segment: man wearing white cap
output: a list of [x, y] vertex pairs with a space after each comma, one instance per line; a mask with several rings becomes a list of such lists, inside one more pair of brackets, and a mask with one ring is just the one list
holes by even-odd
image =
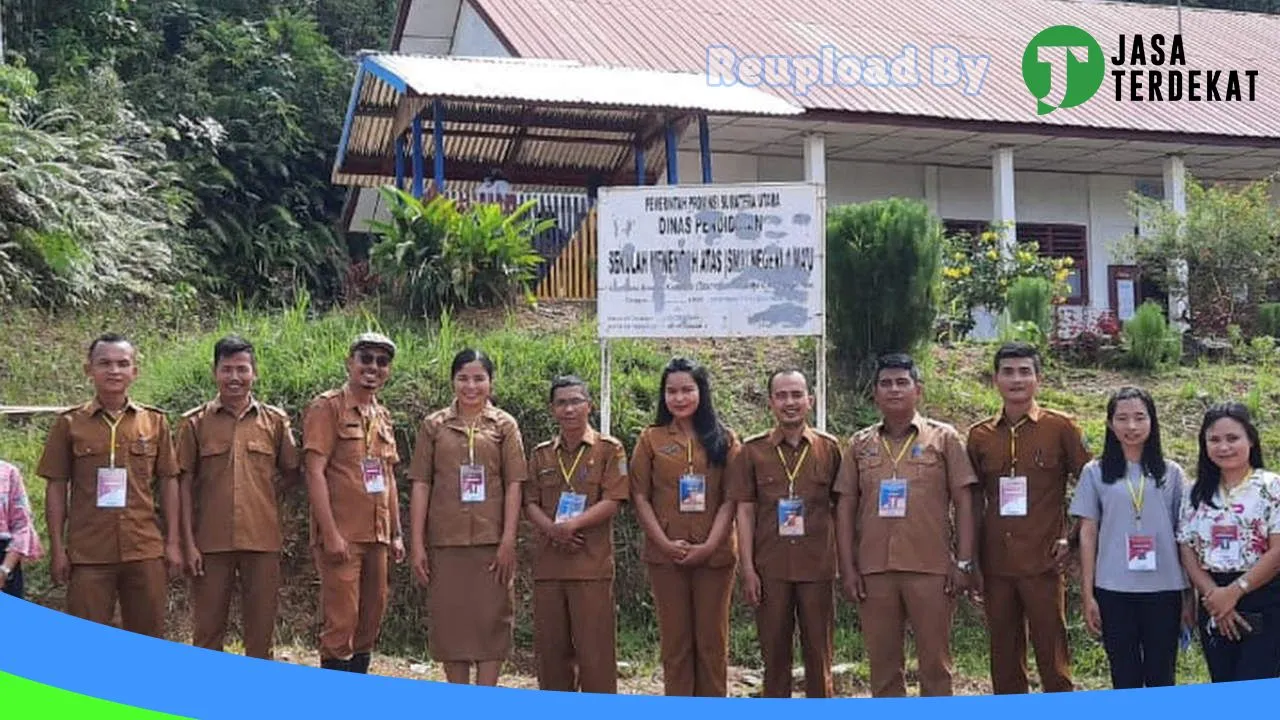
[[395, 470], [400, 461], [390, 414], [375, 398], [387, 380], [397, 346], [379, 333], [364, 333], [351, 342], [346, 364], [349, 377], [342, 387], [322, 393], [307, 406], [303, 420], [304, 464], [311, 505], [311, 546], [320, 581], [323, 628], [320, 635], [321, 667], [366, 674], [387, 605], [389, 554], [398, 564], [404, 558]]

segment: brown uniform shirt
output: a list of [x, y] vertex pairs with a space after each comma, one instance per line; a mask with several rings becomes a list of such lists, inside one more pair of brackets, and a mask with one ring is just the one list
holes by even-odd
[[[521, 483], [527, 478], [527, 463], [521, 432], [514, 417], [491, 404], [486, 406], [477, 421], [474, 439], [474, 459], [470, 452], [467, 426], [458, 414], [456, 402], [425, 417], [418, 432], [408, 477], [412, 482], [426, 485], [429, 492], [426, 542], [428, 546], [458, 547], [500, 544], [502, 539], [506, 491], [514, 484]], [[463, 502], [461, 468], [473, 460], [475, 464], [484, 466], [484, 498], [482, 502]]]
[[[1081, 429], [1069, 415], [1033, 405], [1016, 433], [1016, 463], [1011, 467], [1011, 427], [1001, 414], [974, 424], [969, 431], [968, 452], [980, 478], [985, 504], [980, 542], [980, 559], [983, 572], [1003, 576], [1026, 576], [1047, 572], [1055, 566], [1052, 557], [1055, 541], [1066, 536], [1068, 476], [1077, 477], [1092, 456], [1084, 444]], [[1027, 504], [1025, 516], [1000, 516], [999, 477], [1008, 475], [1027, 477]]]
[[[951, 536], [951, 506], [956, 493], [969, 492], [977, 480], [958, 431], [950, 425], [917, 414], [911, 423], [917, 434], [904, 451], [901, 444], [889, 442], [894, 454], [890, 456], [884, 446], [883, 423], [876, 423], [854, 434], [845, 455], [836, 485], [836, 493], [852, 495], [855, 503], [855, 553], [858, 572], [863, 575], [885, 572], [907, 572], [946, 574], [952, 566]], [[881, 517], [880, 512], [881, 481], [896, 477], [894, 460], [899, 452], [904, 452], [897, 464], [896, 478], [906, 481], [906, 513], [904, 517]]]
[[99, 508], [97, 500], [98, 469], [110, 467], [111, 431], [103, 408], [96, 399], [60, 414], [51, 428], [36, 473], [51, 481], [69, 481], [70, 495], [67, 516], [67, 553], [72, 564], [104, 564], [148, 560], [164, 557], [164, 540], [159, 521], [154, 482], [176, 477], [179, 471], [168, 421], [164, 413], [156, 408], [129, 401], [116, 429], [115, 467], [127, 469], [126, 506], [121, 508]]
[[[755, 569], [763, 579], [793, 582], [814, 582], [834, 579], [836, 572], [834, 505], [833, 487], [841, 464], [841, 444], [835, 437], [812, 428], [805, 429], [799, 446], [794, 448], [785, 442], [782, 430], [777, 429], [747, 438], [729, 469], [726, 485], [729, 499], [739, 502], [755, 503], [753, 543]], [[784, 536], [779, 534], [779, 501], [793, 496], [787, 472], [795, 472], [794, 496], [803, 500], [804, 536]], [[786, 461], [785, 469], [778, 454], [780, 448]], [[803, 464], [796, 470], [803, 453]]]
[[177, 447], [178, 460], [184, 479], [191, 481], [193, 530], [197, 547], [203, 553], [238, 551], [279, 552], [283, 543], [276, 479], [280, 474], [297, 470], [300, 462], [288, 415], [282, 409], [253, 400], [239, 418], [224, 406], [217, 397], [185, 413], [178, 432]]
[[[725, 468], [709, 466], [706, 452], [696, 437], [692, 440], [692, 473], [705, 476], [705, 510], [701, 512], [680, 512], [679, 479], [690, 470], [689, 456], [690, 448], [685, 435], [673, 425], [646, 427], [640, 434], [633, 455], [630, 471], [633, 493], [647, 498], [651, 504], [661, 529], [671, 541], [683, 540], [693, 544], [702, 543], [708, 538], [718, 511], [725, 498], [724, 475], [741, 446], [735, 434], [730, 432], [730, 449]], [[721, 567], [735, 564], [737, 559], [736, 533], [731, 532], [707, 562], [707, 567]], [[673, 560], [646, 538], [642, 558], [645, 562], [655, 564], [674, 564]]]
[[[625, 448], [619, 440], [588, 427], [583, 438], [583, 445], [572, 449], [565, 447], [560, 436], [540, 444], [534, 449], [529, 467], [529, 487], [525, 499], [526, 505], [536, 505], [554, 521], [562, 491], [586, 495], [584, 512], [604, 500], [624, 502], [630, 497]], [[613, 578], [615, 569], [613, 546], [613, 524], [611, 520], [582, 531], [584, 546], [576, 551], [563, 551], [552, 545], [548, 536], [539, 532], [536, 543], [533, 574], [535, 580], [581, 580]], [[562, 468], [570, 472], [571, 484], [565, 480]]]
[[[366, 425], [356, 400], [345, 387], [320, 393], [308, 406], [303, 417], [303, 452], [316, 453], [326, 458], [325, 476], [333, 517], [339, 532], [347, 542], [389, 544], [394, 529], [392, 513], [397, 511], [398, 502], [393, 473], [400, 461], [390, 412], [379, 404], [375, 421]], [[386, 491], [372, 494], [366, 490], [363, 461], [367, 458], [380, 460]], [[323, 539], [315, 516], [311, 520], [311, 543], [319, 546]]]

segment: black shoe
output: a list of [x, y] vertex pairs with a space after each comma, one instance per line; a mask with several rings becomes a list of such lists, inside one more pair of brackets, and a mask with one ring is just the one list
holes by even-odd
[[361, 674], [367, 674], [371, 659], [371, 653], [356, 653], [349, 662], [349, 671]]
[[320, 665], [321, 669], [326, 669], [338, 671], [343, 671], [350, 672], [353, 660], [329, 659], [322, 659]]

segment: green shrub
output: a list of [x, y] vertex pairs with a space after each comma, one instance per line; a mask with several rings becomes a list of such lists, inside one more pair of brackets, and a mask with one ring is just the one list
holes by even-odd
[[505, 305], [521, 297], [532, 300], [531, 289], [541, 257], [533, 248], [532, 238], [552, 226], [554, 220], [537, 220], [529, 215], [536, 202], [527, 201], [507, 216], [496, 203], [478, 203], [461, 212], [453, 200], [442, 195], [423, 201], [402, 190], [385, 186], [381, 191], [393, 220], [371, 222], [371, 227], [380, 238], [371, 249], [371, 266], [395, 305], [405, 312], [435, 318], [448, 309]]
[[1053, 287], [1047, 279], [1040, 277], [1020, 277], [1009, 287], [1007, 305], [1011, 321], [1015, 323], [1030, 322], [1037, 326], [1046, 337], [1051, 332], [1053, 325]]
[[1263, 303], [1258, 307], [1257, 330], [1257, 334], [1280, 338], [1280, 303]]
[[941, 262], [942, 226], [921, 201], [896, 198], [834, 208], [829, 214], [827, 234], [828, 260], [828, 331], [838, 364], [860, 388], [870, 383], [876, 356], [886, 352], [916, 352], [928, 342], [937, 313], [937, 301]]
[[1179, 361], [1181, 354], [1181, 339], [1177, 332], [1171, 329], [1159, 305], [1151, 301], [1146, 301], [1124, 325], [1123, 336], [1128, 362], [1140, 370], [1153, 371]]

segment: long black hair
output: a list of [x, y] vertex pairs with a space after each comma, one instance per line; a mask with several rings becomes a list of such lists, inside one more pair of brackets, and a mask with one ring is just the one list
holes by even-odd
[[1163, 454], [1159, 425], [1155, 403], [1149, 393], [1139, 387], [1125, 386], [1114, 392], [1107, 403], [1104, 448], [1100, 461], [1101, 477], [1104, 484], [1112, 484], [1125, 475], [1127, 466], [1121, 443], [1111, 426], [1119, 401], [1137, 399], [1143, 403], [1150, 422], [1150, 433], [1144, 444], [1140, 463], [1144, 472], [1154, 479], [1157, 487], [1163, 487], [1167, 468]]
[[1221, 483], [1221, 470], [1209, 457], [1206, 438], [1209, 428], [1217, 421], [1226, 418], [1234, 420], [1243, 426], [1251, 446], [1249, 454], [1249, 465], [1254, 469], [1264, 468], [1262, 448], [1258, 431], [1251, 420], [1249, 411], [1243, 404], [1232, 402], [1215, 404], [1205, 412], [1198, 437], [1199, 451], [1196, 480], [1192, 488], [1190, 499], [1193, 507], [1198, 507], [1202, 502], [1216, 508], [1212, 501]]
[[681, 372], [688, 373], [697, 385], [699, 393], [699, 403], [692, 418], [693, 427], [708, 456], [710, 464], [723, 468], [727, 459], [729, 444], [729, 433], [718, 418], [713, 404], [708, 373], [705, 367], [690, 359], [678, 357], [672, 359], [663, 370], [659, 388], [656, 421], [656, 425], [666, 425], [672, 422], [674, 418], [665, 400], [665, 390], [668, 378], [671, 374]]

